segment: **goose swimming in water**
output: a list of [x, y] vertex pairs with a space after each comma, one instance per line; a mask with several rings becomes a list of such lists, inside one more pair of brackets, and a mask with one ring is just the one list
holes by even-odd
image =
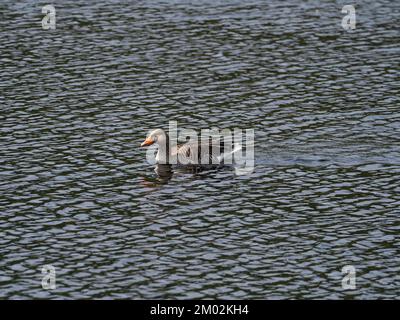
[[191, 166], [196, 165], [223, 165], [226, 158], [242, 148], [238, 143], [233, 146], [226, 146], [228, 150], [227, 152], [221, 152], [225, 150], [224, 146], [224, 141], [220, 139], [212, 139], [196, 141], [191, 141], [181, 144], [172, 144], [168, 135], [161, 129], [152, 130], [140, 147], [151, 146], [149, 145], [158, 144], [158, 151], [155, 159], [157, 164], [168, 164], [187, 165]]

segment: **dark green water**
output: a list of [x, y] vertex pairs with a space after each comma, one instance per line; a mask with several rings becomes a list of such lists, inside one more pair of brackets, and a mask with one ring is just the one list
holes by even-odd
[[[400, 266], [398, 234], [400, 230], [400, 76], [400, 3], [396, 1], [356, 1], [357, 27], [351, 33], [341, 29], [342, 1], [53, 1], [57, 11], [57, 30], [42, 30], [42, 1], [0, 1], [0, 299], [41, 298], [272, 298], [398, 298], [400, 294]], [[162, 183], [146, 161], [144, 149], [137, 148], [151, 128], [166, 127], [171, 119], [186, 128], [254, 128], [256, 137], [255, 166], [253, 174], [239, 177], [229, 170], [203, 172], [198, 175], [177, 172], [168, 183]], [[56, 269], [57, 287], [54, 291], [41, 289], [41, 266], [51, 263]], [[356, 290], [343, 291], [341, 270], [346, 264], [356, 267], [357, 285]]]

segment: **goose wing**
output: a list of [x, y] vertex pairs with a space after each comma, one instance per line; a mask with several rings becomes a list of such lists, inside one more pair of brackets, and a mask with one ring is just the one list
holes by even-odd
[[221, 147], [219, 141], [217, 142], [211, 143], [207, 141], [201, 141], [200, 143], [188, 142], [184, 144], [178, 144], [176, 150], [172, 150], [171, 154], [178, 157], [180, 163], [185, 164], [218, 164], [220, 161], [220, 153], [216, 154], [212, 151]]

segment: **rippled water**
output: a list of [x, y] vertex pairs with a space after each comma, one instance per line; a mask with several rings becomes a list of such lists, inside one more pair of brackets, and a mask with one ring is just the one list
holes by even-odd
[[[0, 1], [0, 298], [332, 298], [398, 298], [400, 294], [399, 222], [400, 204], [400, 116], [399, 108], [400, 5], [398, 1], [357, 1], [357, 29], [351, 32], [341, 29], [342, 1], [86, 1], [53, 1], [57, 11], [57, 30], [41, 30], [41, 3], [34, 1]], [[167, 183], [158, 178], [139, 146], [149, 129], [166, 126], [171, 119], [186, 128], [254, 128], [256, 135], [256, 167], [251, 175], [237, 176], [230, 170], [205, 171], [198, 174], [176, 172]], [[41, 289], [41, 269], [46, 263], [56, 267], [57, 287], [54, 291]], [[357, 289], [348, 291], [342, 289], [342, 268], [345, 264], [356, 267]]]

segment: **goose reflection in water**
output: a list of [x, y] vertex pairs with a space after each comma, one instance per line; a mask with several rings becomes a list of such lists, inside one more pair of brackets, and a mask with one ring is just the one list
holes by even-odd
[[168, 164], [156, 164], [155, 168], [154, 170], [157, 175], [159, 181], [164, 183], [168, 183], [168, 181], [172, 178], [173, 174], [172, 166]]
[[217, 166], [178, 166], [173, 168], [173, 166], [168, 164], [156, 164], [154, 170], [156, 177], [152, 177], [144, 176], [143, 178], [142, 185], [149, 187], [156, 187], [164, 184], [168, 184], [174, 175], [189, 174], [192, 178], [196, 178], [206, 177], [200, 174], [206, 172], [209, 173], [217, 171], [215, 170], [231, 169], [231, 166], [225, 166], [221, 165]]

